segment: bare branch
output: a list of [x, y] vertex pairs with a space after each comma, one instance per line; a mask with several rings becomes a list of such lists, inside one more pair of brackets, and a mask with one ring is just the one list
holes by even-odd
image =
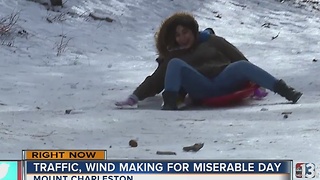
[[239, 4], [231, 2], [230, 3], [236, 6], [242, 7], [243, 9], [247, 7], [246, 5]]
[[30, 136], [34, 137], [47, 137], [51, 135], [56, 131], [54, 130], [49, 133], [47, 134], [36, 134]]
[[110, 22], [113, 22], [114, 20], [108, 17], [100, 17], [96, 15], [92, 14], [94, 13], [89, 13], [89, 16], [93, 18], [94, 20], [98, 20]]
[[273, 36], [271, 40], [273, 40], [277, 38], [279, 36], [280, 32], [275, 36]]

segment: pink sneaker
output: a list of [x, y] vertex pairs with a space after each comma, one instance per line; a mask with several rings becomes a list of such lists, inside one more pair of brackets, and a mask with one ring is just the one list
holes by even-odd
[[128, 98], [124, 101], [119, 101], [114, 104], [119, 108], [137, 108], [138, 106], [138, 101], [137, 101], [133, 98], [130, 97]]

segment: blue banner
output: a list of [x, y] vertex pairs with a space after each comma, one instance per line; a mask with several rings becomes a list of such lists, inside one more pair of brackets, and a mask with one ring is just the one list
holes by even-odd
[[226, 174], [228, 173], [245, 174], [252, 173], [256, 174], [275, 173], [277, 174], [282, 173], [290, 173], [292, 168], [292, 161], [287, 160], [285, 161], [224, 161], [207, 160], [186, 161], [124, 161], [119, 161], [27, 161], [26, 174], [65, 174], [75, 173], [88, 174], [161, 174], [189, 173], [196, 174], [210, 173], [217, 174], [222, 173]]

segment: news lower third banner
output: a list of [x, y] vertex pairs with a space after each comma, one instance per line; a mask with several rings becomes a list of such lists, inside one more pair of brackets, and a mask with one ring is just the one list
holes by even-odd
[[219, 160], [191, 160], [193, 161], [182, 160], [178, 161], [174, 160], [155, 160], [143, 161], [123, 160], [119, 161], [111, 160], [57, 160], [28, 160], [25, 162], [24, 173], [24, 179], [27, 180], [151, 180], [164, 180], [213, 180], [211, 179], [219, 180], [243, 179], [244, 180], [288, 180], [292, 179], [292, 160], [254, 160], [250, 161], [246, 160], [225, 160], [227, 161]]

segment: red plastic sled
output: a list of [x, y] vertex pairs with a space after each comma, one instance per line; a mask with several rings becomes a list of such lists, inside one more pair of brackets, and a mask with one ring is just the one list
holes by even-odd
[[222, 96], [209, 98], [202, 101], [202, 105], [209, 106], [213, 106], [217, 107], [228, 106], [238, 103], [247, 98], [253, 95], [255, 90], [259, 88], [259, 86], [255, 84], [251, 84], [251, 82], [248, 86], [241, 90], [237, 91], [233, 93]]

